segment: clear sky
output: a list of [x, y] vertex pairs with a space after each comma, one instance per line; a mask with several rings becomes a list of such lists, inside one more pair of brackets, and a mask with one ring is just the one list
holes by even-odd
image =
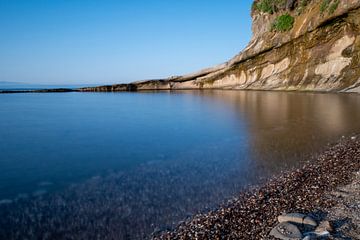
[[245, 47], [251, 36], [251, 27], [250, 8], [253, 0], [229, 0], [225, 1], [215, 0], [0, 0], [0, 81], [9, 81], [31, 83], [60, 84], [103, 84], [127, 82], [136, 80], [160, 78], [184, 74], [227, 61]]

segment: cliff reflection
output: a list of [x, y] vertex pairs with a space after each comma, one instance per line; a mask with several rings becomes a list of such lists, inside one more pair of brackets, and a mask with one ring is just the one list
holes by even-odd
[[251, 153], [251, 157], [254, 163], [265, 168], [270, 172], [274, 169], [279, 168], [285, 168], [288, 164], [292, 166], [300, 160], [306, 160], [313, 152], [318, 152], [328, 144], [337, 141], [341, 136], [354, 134], [360, 132], [360, 112], [355, 110], [360, 108], [360, 97], [355, 95], [303, 93], [273, 92], [245, 91], [204, 91], [199, 94], [217, 101], [220, 101], [233, 108], [239, 118], [241, 125], [245, 123], [248, 134], [248, 142]]

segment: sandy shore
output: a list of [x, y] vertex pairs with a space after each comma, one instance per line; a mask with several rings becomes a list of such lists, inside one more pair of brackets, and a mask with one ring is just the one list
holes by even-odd
[[164, 232], [152, 238], [157, 239], [271, 239], [268, 234], [276, 224], [278, 216], [283, 213], [296, 212], [307, 214], [318, 220], [328, 220], [332, 221], [336, 230], [332, 237], [334, 239], [360, 239], [359, 224], [360, 208], [359, 185], [360, 177], [358, 173], [360, 166], [360, 142], [359, 137], [352, 137], [343, 139], [322, 154], [314, 161], [310, 161], [301, 168], [290, 172], [284, 173], [270, 181], [263, 186], [244, 193], [226, 206], [206, 214], [197, 215], [191, 220], [179, 226], [173, 231]]

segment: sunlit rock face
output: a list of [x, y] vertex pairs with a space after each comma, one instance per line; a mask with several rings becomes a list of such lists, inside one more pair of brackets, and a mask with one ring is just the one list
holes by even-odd
[[253, 7], [252, 14], [253, 24], [252, 28], [253, 34], [252, 40], [244, 50], [226, 63], [191, 74], [173, 77], [166, 79], [137, 82], [130, 84], [81, 89], [85, 91], [120, 91], [182, 89], [242, 89], [275, 90], [322, 91], [360, 92], [360, 0], [339, 1], [337, 8], [333, 11], [320, 12], [324, 0], [309, 0], [308, 5], [299, 12], [300, 1], [294, 1], [294, 5], [288, 13], [293, 16], [295, 20], [292, 29], [286, 32], [272, 31], [272, 24], [284, 11], [274, 14], [264, 13]]

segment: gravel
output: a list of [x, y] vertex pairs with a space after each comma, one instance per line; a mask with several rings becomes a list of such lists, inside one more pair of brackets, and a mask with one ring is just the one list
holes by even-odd
[[206, 214], [200, 214], [196, 216], [191, 220], [178, 226], [175, 230], [166, 231], [152, 238], [157, 239], [273, 239], [268, 235], [272, 228], [276, 225], [278, 216], [284, 213], [293, 212], [297, 212], [311, 215], [316, 219], [322, 219], [326, 213], [326, 210], [336, 206], [337, 202], [334, 198], [329, 197], [329, 193], [341, 185], [349, 184], [354, 179], [354, 173], [360, 169], [360, 143], [359, 138], [352, 137], [343, 139], [338, 143], [331, 147], [322, 154], [318, 156], [316, 161], [310, 161], [305, 164], [301, 168], [280, 174], [262, 186], [243, 193], [227, 205]]

